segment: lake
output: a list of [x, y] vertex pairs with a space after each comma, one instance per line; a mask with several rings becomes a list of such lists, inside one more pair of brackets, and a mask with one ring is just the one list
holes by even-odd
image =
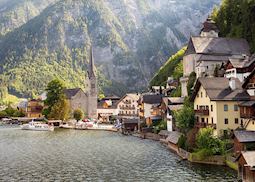
[[236, 172], [228, 168], [224, 167], [192, 164], [187, 161], [183, 161], [173, 153], [171, 152], [158, 142], [138, 138], [110, 132], [100, 131], [93, 131], [71, 130], [57, 129], [53, 132], [24, 131], [14, 127], [13, 128], [0, 126], [0, 181], [154, 181], [168, 181], [172, 182], [199, 181], [217, 182], [226, 181], [236, 181], [237, 176]]

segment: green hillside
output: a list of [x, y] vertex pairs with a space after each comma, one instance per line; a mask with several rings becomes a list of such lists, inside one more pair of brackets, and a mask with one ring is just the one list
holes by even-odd
[[158, 86], [160, 85], [165, 86], [167, 79], [171, 76], [175, 78], [173, 79], [179, 79], [183, 74], [183, 70], [182, 59], [184, 54], [186, 50], [186, 47], [185, 47], [181, 49], [176, 53], [170, 57], [167, 61], [159, 70], [155, 75], [150, 82], [150, 86]]

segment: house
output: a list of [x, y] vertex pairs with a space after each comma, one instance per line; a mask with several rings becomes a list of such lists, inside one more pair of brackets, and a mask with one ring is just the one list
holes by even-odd
[[250, 98], [248, 93], [244, 90], [242, 88], [241, 82], [236, 78], [229, 79], [222, 77], [215, 77], [211, 78], [205, 77], [207, 78], [199, 78], [196, 82], [191, 100], [194, 102], [194, 107], [196, 119], [196, 127], [199, 128], [210, 127], [214, 129], [214, 135], [219, 136], [227, 133], [227, 130], [234, 130], [242, 126], [240, 114], [239, 103], [245, 101], [249, 101]]
[[121, 119], [122, 125], [122, 132], [126, 133], [128, 132], [132, 132], [138, 130], [139, 124], [139, 119], [137, 118], [133, 118], [131, 119]]
[[239, 154], [243, 151], [255, 150], [255, 131], [238, 130], [237, 130], [235, 131], [234, 132], [234, 150], [235, 154]]
[[117, 104], [120, 99], [120, 98], [116, 96], [112, 96], [110, 97], [106, 97], [98, 101], [97, 112], [97, 117], [100, 122], [108, 122], [115, 117], [117, 117], [119, 112], [117, 106]]
[[161, 106], [162, 112], [162, 117], [166, 122], [167, 120], [167, 130], [169, 131], [173, 131], [174, 129], [174, 122], [173, 113], [178, 111], [178, 110], [182, 109], [184, 102], [184, 98], [182, 97], [164, 97], [162, 100]]
[[247, 91], [251, 97], [251, 100], [255, 100], [255, 68], [250, 74], [244, 81], [243, 86], [242, 84], [243, 89], [247, 90]]
[[65, 95], [70, 107], [72, 112], [77, 109], [81, 109], [85, 114], [85, 115], [89, 114], [86, 112], [88, 111], [87, 107], [88, 97], [86, 93], [80, 88], [74, 88], [72, 89], [65, 89], [64, 92]]
[[214, 22], [208, 19], [204, 26], [199, 36], [192, 36], [189, 41], [188, 46], [183, 58], [183, 76], [180, 80], [182, 87], [182, 96], [188, 96], [187, 88], [187, 84], [189, 75], [193, 72], [196, 72], [197, 78], [200, 77], [214, 76], [214, 72], [216, 67], [228, 62], [230, 57], [237, 55], [245, 55], [250, 56], [250, 49], [248, 43], [245, 39], [227, 38], [218, 37], [218, 30], [214, 27], [216, 26]]
[[238, 160], [238, 178], [244, 182], [254, 182], [255, 180], [255, 151], [245, 151], [247, 152], [242, 152], [236, 160], [237, 162]]
[[251, 101], [246, 101], [242, 102], [239, 104], [240, 110], [240, 115], [242, 123], [242, 127], [247, 130], [255, 131], [255, 101], [253, 100], [249, 100]]
[[42, 111], [43, 111], [44, 104], [43, 103], [40, 99], [33, 99], [29, 101], [28, 100], [26, 111], [26, 117], [31, 118], [39, 118], [43, 117]]
[[181, 133], [176, 131], [173, 131], [168, 133], [168, 138], [167, 136], [166, 140], [168, 144], [168, 147], [172, 150], [178, 153], [179, 147], [178, 148], [178, 143], [179, 139], [182, 135]]
[[145, 94], [141, 96], [140, 103], [141, 104], [140, 111], [142, 112], [141, 116], [142, 114], [143, 119], [145, 119], [146, 124], [149, 126], [155, 121], [161, 120], [162, 119], [162, 115], [160, 106], [162, 101], [162, 95], [156, 94]]
[[94, 64], [93, 51], [92, 47], [91, 46], [90, 52], [90, 56], [89, 63], [88, 72], [86, 76], [86, 81], [85, 88], [87, 88], [86, 92], [84, 92], [81, 88], [65, 89], [64, 92], [68, 101], [70, 105], [72, 113], [75, 109], [81, 109], [85, 114], [86, 115], [91, 118], [97, 118], [97, 97], [98, 93], [97, 84], [97, 80], [95, 68]]
[[129, 93], [127, 94], [121, 98], [117, 104], [117, 108], [119, 112], [118, 114], [119, 118], [127, 118], [125, 119], [139, 118], [139, 108], [138, 103], [140, 96], [140, 94], [133, 93]]
[[230, 57], [228, 62], [224, 65], [225, 73], [225, 77], [228, 78], [237, 78], [242, 82], [248, 77], [254, 68], [255, 66], [255, 55], [254, 55], [251, 57], [250, 57], [246, 55], [236, 55], [231, 57]]

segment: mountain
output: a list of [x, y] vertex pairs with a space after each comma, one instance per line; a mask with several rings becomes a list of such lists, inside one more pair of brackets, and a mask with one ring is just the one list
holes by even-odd
[[111, 93], [120, 95], [128, 91], [137, 91], [147, 86], [154, 73], [165, 61], [172, 54], [186, 43], [191, 34], [196, 34], [200, 29], [201, 23], [207, 16], [214, 5], [219, 3], [219, 0], [185, 0], [181, 1], [167, 0], [65, 0], [52, 1], [48, 0], [41, 1], [37, 0], [13, 0], [14, 6], [5, 3], [8, 1], [0, 0], [1, 18], [6, 14], [16, 14], [18, 10], [13, 7], [20, 7], [25, 12], [19, 13], [18, 19], [16, 15], [5, 19], [0, 19], [1, 26], [6, 21], [12, 23], [1, 30], [0, 47], [0, 87], [8, 88], [9, 93], [22, 97], [30, 97], [43, 91], [46, 85], [51, 79], [58, 77], [64, 80], [68, 87], [84, 87], [84, 82], [86, 75], [87, 62], [89, 55], [89, 47], [93, 44], [94, 55], [101, 87], [106, 94]]

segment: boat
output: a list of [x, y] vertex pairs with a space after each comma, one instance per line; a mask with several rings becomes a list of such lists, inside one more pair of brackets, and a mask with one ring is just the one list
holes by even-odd
[[22, 125], [21, 128], [22, 130], [26, 130], [41, 131], [54, 131], [54, 126], [51, 126], [47, 124], [40, 122], [36, 122], [32, 120], [32, 121], [27, 124]]

